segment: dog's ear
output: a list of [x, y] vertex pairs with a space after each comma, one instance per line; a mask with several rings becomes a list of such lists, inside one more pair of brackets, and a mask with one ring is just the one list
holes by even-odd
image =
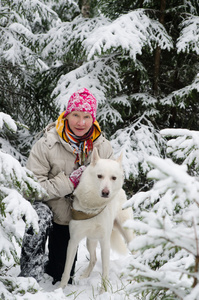
[[98, 154], [98, 152], [96, 148], [94, 148], [92, 153], [91, 160], [91, 165], [95, 166], [97, 162], [100, 158]]
[[121, 168], [122, 166], [123, 153], [122, 151], [119, 157], [118, 157], [116, 161], [120, 164]]

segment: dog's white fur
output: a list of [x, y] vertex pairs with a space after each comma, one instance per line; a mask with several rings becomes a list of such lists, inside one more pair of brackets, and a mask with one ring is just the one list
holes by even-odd
[[70, 273], [79, 242], [84, 238], [87, 237], [87, 247], [90, 254], [90, 262], [88, 266], [81, 277], [82, 278], [90, 277], [89, 276], [95, 265], [96, 261], [96, 247], [99, 240], [101, 248], [102, 270], [102, 281], [104, 289], [106, 289], [104, 285], [108, 278], [109, 270], [110, 248], [112, 248], [123, 254], [127, 251], [127, 247], [124, 241], [125, 240], [127, 244], [132, 240], [133, 234], [131, 230], [123, 228], [122, 224], [128, 219], [132, 218], [132, 208], [122, 210], [122, 206], [126, 199], [125, 191], [122, 188], [123, 183], [122, 156], [120, 156], [118, 160], [104, 159], [100, 158], [96, 149], [94, 148], [90, 164], [83, 173], [79, 184], [74, 193], [74, 197], [73, 208], [78, 211], [82, 211], [91, 214], [100, 212], [97, 216], [84, 220], [71, 220], [69, 225], [70, 233], [70, 240], [68, 245], [65, 269], [62, 278], [60, 287], [64, 288], [67, 284], [70, 277]]

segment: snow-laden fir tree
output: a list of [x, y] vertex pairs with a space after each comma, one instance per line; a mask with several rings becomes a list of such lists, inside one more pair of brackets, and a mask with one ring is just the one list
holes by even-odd
[[[59, 1], [53, 0], [21, 1], [17, 0], [13, 2], [3, 1], [0, 11], [1, 17], [0, 29], [1, 33], [1, 40], [2, 78], [8, 72], [7, 76], [8, 82], [12, 83], [18, 79], [18, 96], [23, 95], [26, 108], [34, 107], [34, 118], [28, 118], [31, 114], [27, 108], [25, 113], [21, 110], [21, 115], [28, 120], [27, 125], [43, 126], [54, 107], [49, 105], [56, 95], [56, 101], [61, 111], [72, 91], [84, 85], [92, 90], [99, 102], [100, 121], [104, 125], [103, 113], [109, 111], [110, 116], [105, 122], [110, 124], [108, 131], [111, 135], [121, 124], [121, 119], [127, 122], [142, 115], [145, 110], [150, 111], [152, 98], [154, 98], [153, 109], [153, 118], [161, 124], [167, 122], [172, 124], [180, 121], [174, 107], [166, 101], [159, 102], [160, 98], [164, 98], [172, 92], [190, 84], [196, 75], [198, 46], [197, 42], [198, 7], [194, 1], [179, 1], [179, 3], [162, 1], [144, 1], [141, 8], [138, 2], [133, 3], [125, 0], [112, 2], [108, 1], [87, 1], [92, 11], [89, 18], [85, 18], [81, 13], [81, 4], [85, 1]], [[16, 93], [12, 94], [13, 88], [3, 88], [6, 98], [11, 94], [17, 97]], [[162, 59], [158, 63], [153, 58], [158, 49]], [[197, 96], [192, 93], [186, 96], [186, 102]], [[130, 113], [125, 101], [129, 101], [131, 109]], [[114, 98], [121, 97], [120, 102], [115, 103]], [[158, 66], [155, 74], [153, 69], [154, 65]], [[45, 112], [42, 120], [40, 111]], [[15, 80], [8, 80], [12, 74]], [[162, 112], [162, 105], [168, 109]], [[164, 114], [164, 118], [159, 118], [160, 113]], [[38, 123], [37, 113], [41, 117]], [[31, 107], [26, 103], [27, 97]], [[154, 91], [154, 80], [157, 84]], [[177, 98], [181, 97], [179, 92]], [[35, 105], [31, 105], [34, 101]], [[10, 113], [7, 109], [6, 113]]]
[[[117, 124], [122, 121], [124, 117], [120, 112], [128, 111], [127, 107], [132, 105], [127, 104], [128, 96], [124, 91], [123, 86], [123, 78], [121, 72], [121, 59], [125, 59], [126, 54], [136, 65], [138, 69], [142, 67], [137, 60], [138, 55], [142, 54], [143, 48], [148, 47], [152, 52], [153, 44], [157, 44], [163, 49], [169, 50], [173, 47], [171, 38], [161, 24], [152, 20], [146, 15], [144, 10], [133, 11], [121, 16], [112, 22], [110, 19], [102, 15], [86, 20], [80, 16], [76, 17], [72, 22], [63, 24], [63, 25], [51, 30], [41, 38], [43, 42], [48, 42], [42, 53], [44, 57], [49, 55], [49, 50], [54, 49], [56, 57], [60, 55], [60, 59], [67, 55], [72, 56], [77, 64], [77, 67], [65, 75], [62, 75], [52, 94], [56, 96], [56, 100], [62, 111], [67, 104], [66, 101], [72, 93], [82, 86], [84, 86], [92, 91], [98, 100], [99, 121], [103, 124]], [[115, 104], [114, 100], [119, 93], [121, 95], [120, 100]], [[57, 53], [57, 42], [59, 36], [59, 46], [61, 45]], [[107, 116], [107, 111], [110, 115], [106, 119], [102, 116]], [[80, 61], [81, 65], [78, 67]]]
[[[180, 129], [166, 129], [161, 131], [162, 135], [169, 137], [167, 152], [176, 161], [182, 164], [178, 165], [170, 159], [164, 159], [153, 156], [147, 158], [147, 163], [154, 168], [148, 174], [148, 178], [154, 181], [153, 187], [145, 192], [140, 192], [134, 195], [129, 201], [127, 206], [132, 206], [135, 212], [134, 221], [126, 223], [126, 226], [134, 229], [136, 233], [136, 237], [131, 243], [130, 248], [135, 253], [130, 261], [131, 269], [129, 276], [132, 281], [130, 291], [140, 299], [140, 295], [146, 299], [198, 299], [199, 285], [199, 238], [198, 234], [199, 230], [199, 191], [198, 168], [199, 144], [198, 145], [199, 132]], [[188, 167], [190, 173], [198, 176], [190, 176], [188, 173]]]
[[135, 120], [135, 122], [124, 128], [117, 131], [112, 137], [111, 143], [114, 150], [115, 155], [118, 156], [122, 151], [123, 159], [123, 166], [125, 174], [125, 184], [124, 188], [129, 196], [141, 189], [148, 189], [150, 184], [146, 179], [146, 175], [151, 168], [149, 164], [146, 162], [146, 158], [149, 156], [165, 157], [165, 149], [166, 143], [165, 139], [161, 136], [159, 132], [153, 125], [149, 120], [147, 116], [143, 115], [142, 117]]
[[49, 119], [55, 109], [52, 101], [44, 103], [39, 100], [39, 93], [37, 89], [37, 82], [41, 80], [41, 74], [48, 69], [48, 64], [41, 59], [38, 38], [38, 34], [46, 31], [57, 24], [60, 20], [56, 12], [51, 9], [49, 5], [49, 1], [5, 1], [1, 2], [0, 9], [0, 62], [1, 66], [0, 71], [0, 96], [1, 110], [5, 113], [9, 114], [16, 120], [29, 126], [32, 131], [40, 129]]
[[[14, 290], [18, 288], [24, 279], [17, 279], [7, 276], [8, 270], [15, 264], [19, 264], [19, 257], [20, 253], [17, 253], [17, 245], [21, 245], [22, 237], [16, 230], [16, 225], [18, 221], [23, 219], [27, 226], [33, 226], [34, 230], [38, 231], [38, 222], [37, 224], [38, 217], [30, 202], [24, 198], [30, 198], [34, 201], [35, 197], [41, 197], [46, 193], [36, 181], [32, 173], [32, 172], [21, 166], [18, 160], [8, 153], [15, 154], [13, 147], [2, 137], [5, 130], [9, 130], [14, 135], [17, 130], [16, 124], [10, 116], [1, 112], [0, 117], [1, 144], [0, 153], [0, 274], [1, 272], [0, 281], [0, 299], [13, 299], [7, 296]], [[29, 290], [33, 289], [34, 281], [28, 287]], [[20, 288], [17, 292], [21, 293]]]
[[199, 131], [190, 130], [186, 129], [178, 128], [173, 129], [175, 128], [170, 129], [168, 128], [160, 131], [161, 136], [167, 138], [167, 156], [172, 158], [175, 163], [187, 165], [189, 174], [194, 176], [198, 176], [199, 174]]

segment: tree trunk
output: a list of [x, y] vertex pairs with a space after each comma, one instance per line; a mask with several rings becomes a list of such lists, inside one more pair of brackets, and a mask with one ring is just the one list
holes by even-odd
[[[155, 52], [154, 73], [154, 85], [153, 90], [154, 88], [154, 93], [157, 94], [158, 92], [159, 73], [160, 69], [160, 65], [161, 49], [158, 45]], [[160, 11], [159, 22], [164, 25], [165, 10], [166, 4], [166, 0], [161, 0], [160, 9]]]
[[89, 18], [90, 16], [90, 0], [80, 0], [79, 3], [79, 4], [81, 11], [83, 17], [85, 18]]

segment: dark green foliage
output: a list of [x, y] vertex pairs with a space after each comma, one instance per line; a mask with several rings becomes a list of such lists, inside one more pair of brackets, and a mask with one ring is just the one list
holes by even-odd
[[103, 13], [112, 19], [116, 19], [118, 17], [122, 14], [124, 14], [128, 13], [128, 12], [138, 8], [141, 8], [143, 4], [143, 0], [138, 0], [134, 1], [130, 0], [121, 0], [123, 1], [115, 0], [117, 1], [112, 0], [108, 1], [104, 0], [100, 0], [98, 6], [99, 4], [100, 9], [102, 12]]
[[69, 1], [63, 1], [61, 2], [58, 0], [53, 2], [55, 3], [52, 5], [52, 9], [57, 13], [60, 19], [64, 22], [69, 22], [73, 20], [78, 14], [79, 16], [80, 11], [79, 7], [73, 2], [72, 3]]

